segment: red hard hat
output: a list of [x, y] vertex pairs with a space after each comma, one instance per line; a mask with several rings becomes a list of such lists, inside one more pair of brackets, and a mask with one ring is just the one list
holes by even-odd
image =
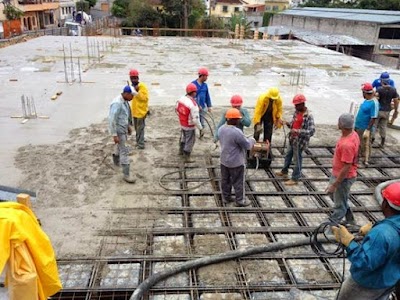
[[293, 104], [295, 105], [299, 104], [307, 102], [306, 101], [306, 99], [304, 95], [302, 94], [298, 94], [294, 96], [293, 100]]
[[135, 69], [131, 69], [129, 72], [129, 76], [134, 76], [138, 77], [139, 75], [139, 74], [138, 70]]
[[193, 92], [197, 92], [197, 86], [193, 83], [191, 83], [187, 85], [186, 89], [186, 93], [189, 94]]
[[397, 210], [400, 210], [400, 182], [396, 182], [389, 185], [382, 191], [382, 195], [388, 202], [391, 207]]
[[228, 109], [225, 115], [225, 118], [228, 119], [240, 119], [242, 118], [241, 114], [239, 110], [235, 108], [232, 108]]
[[233, 95], [231, 98], [230, 102], [232, 106], [241, 106], [243, 104], [243, 100], [241, 96], [239, 95]]
[[208, 76], [209, 74], [208, 69], [203, 67], [199, 69], [198, 72], [199, 75], [203, 75]]
[[362, 84], [362, 91], [366, 93], [373, 93], [373, 88], [372, 84], [367, 82], [367, 83]]

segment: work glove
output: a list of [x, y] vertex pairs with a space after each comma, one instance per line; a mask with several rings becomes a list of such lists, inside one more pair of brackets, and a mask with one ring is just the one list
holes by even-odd
[[363, 236], [367, 235], [370, 230], [371, 230], [372, 226], [373, 226], [371, 222], [367, 223], [367, 224], [362, 226], [359, 230], [359, 233]]
[[341, 243], [347, 247], [354, 238], [354, 235], [349, 232], [345, 226], [341, 225], [338, 226], [340, 227], [332, 226], [332, 230], [334, 234], [335, 238], [337, 242]]
[[254, 132], [257, 133], [261, 133], [263, 128], [261, 124], [260, 123], [256, 123], [258, 124], [255, 124], [254, 128]]

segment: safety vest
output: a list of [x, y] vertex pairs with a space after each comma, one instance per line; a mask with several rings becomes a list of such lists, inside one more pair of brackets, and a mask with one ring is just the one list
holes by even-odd
[[199, 111], [198, 106], [195, 100], [189, 96], [182, 96], [178, 101], [176, 106], [176, 110], [178, 114], [179, 118], [180, 124], [183, 127], [193, 127], [196, 125], [193, 121], [193, 115], [198, 114]]

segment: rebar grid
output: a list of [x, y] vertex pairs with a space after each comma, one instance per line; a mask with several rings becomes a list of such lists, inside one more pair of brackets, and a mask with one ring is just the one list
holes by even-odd
[[[204, 165], [162, 165], [162, 169], [181, 170], [176, 177], [164, 180], [165, 185], [179, 186], [182, 191], [155, 192], [149, 191], [146, 195], [154, 195], [165, 200], [165, 206], [146, 208], [148, 225], [140, 216], [144, 208], [117, 208], [112, 210], [113, 220], [112, 229], [98, 231], [103, 238], [103, 245], [98, 257], [65, 260], [59, 261], [64, 290], [51, 299], [127, 299], [139, 284], [154, 273], [183, 262], [213, 254], [276, 242], [295, 240], [310, 236], [315, 227], [328, 218], [332, 210], [332, 201], [324, 192], [329, 180], [333, 147], [311, 147], [305, 154], [301, 182], [297, 186], [287, 187], [275, 175], [283, 155], [275, 154], [275, 164], [270, 169], [253, 171], [246, 179], [246, 196], [252, 203], [251, 207], [240, 208], [223, 204], [219, 186], [220, 176], [218, 155], [205, 157]], [[310, 247], [305, 246], [272, 253], [265, 253], [205, 267], [176, 275], [153, 287], [144, 298], [154, 300], [169, 299], [215, 299], [217, 294], [228, 299], [287, 299], [292, 287], [326, 297], [333, 297], [342, 279], [342, 267], [343, 259], [334, 257], [320, 258], [312, 252]], [[357, 182], [351, 187], [350, 204], [359, 225], [383, 218], [380, 208], [372, 196], [375, 185], [394, 177], [400, 164], [399, 153], [383, 149], [375, 149], [381, 156], [375, 155], [375, 164], [368, 167], [359, 166]], [[208, 183], [191, 190], [185, 190], [207, 179]], [[350, 263], [347, 263], [344, 276], [348, 275]], [[128, 215], [131, 222], [123, 221]]]

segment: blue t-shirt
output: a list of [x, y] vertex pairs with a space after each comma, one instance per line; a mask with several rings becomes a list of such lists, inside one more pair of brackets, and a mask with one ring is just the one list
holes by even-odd
[[203, 82], [202, 84], [199, 84], [197, 80], [192, 81], [196, 86], [197, 87], [196, 100], [197, 104], [203, 109], [207, 108], [212, 107], [211, 100], [208, 89], [207, 83]]
[[[372, 86], [376, 89], [381, 86], [382, 86], [381, 81], [381, 79], [379, 78], [377, 79], [375, 79], [372, 84]], [[395, 84], [393, 80], [391, 79], [389, 79], [389, 85], [393, 87], [395, 87]]]
[[360, 129], [367, 129], [370, 121], [373, 118], [377, 118], [379, 110], [379, 104], [377, 100], [375, 99], [368, 100], [366, 98], [359, 108], [356, 119], [355, 124], [355, 128]]

